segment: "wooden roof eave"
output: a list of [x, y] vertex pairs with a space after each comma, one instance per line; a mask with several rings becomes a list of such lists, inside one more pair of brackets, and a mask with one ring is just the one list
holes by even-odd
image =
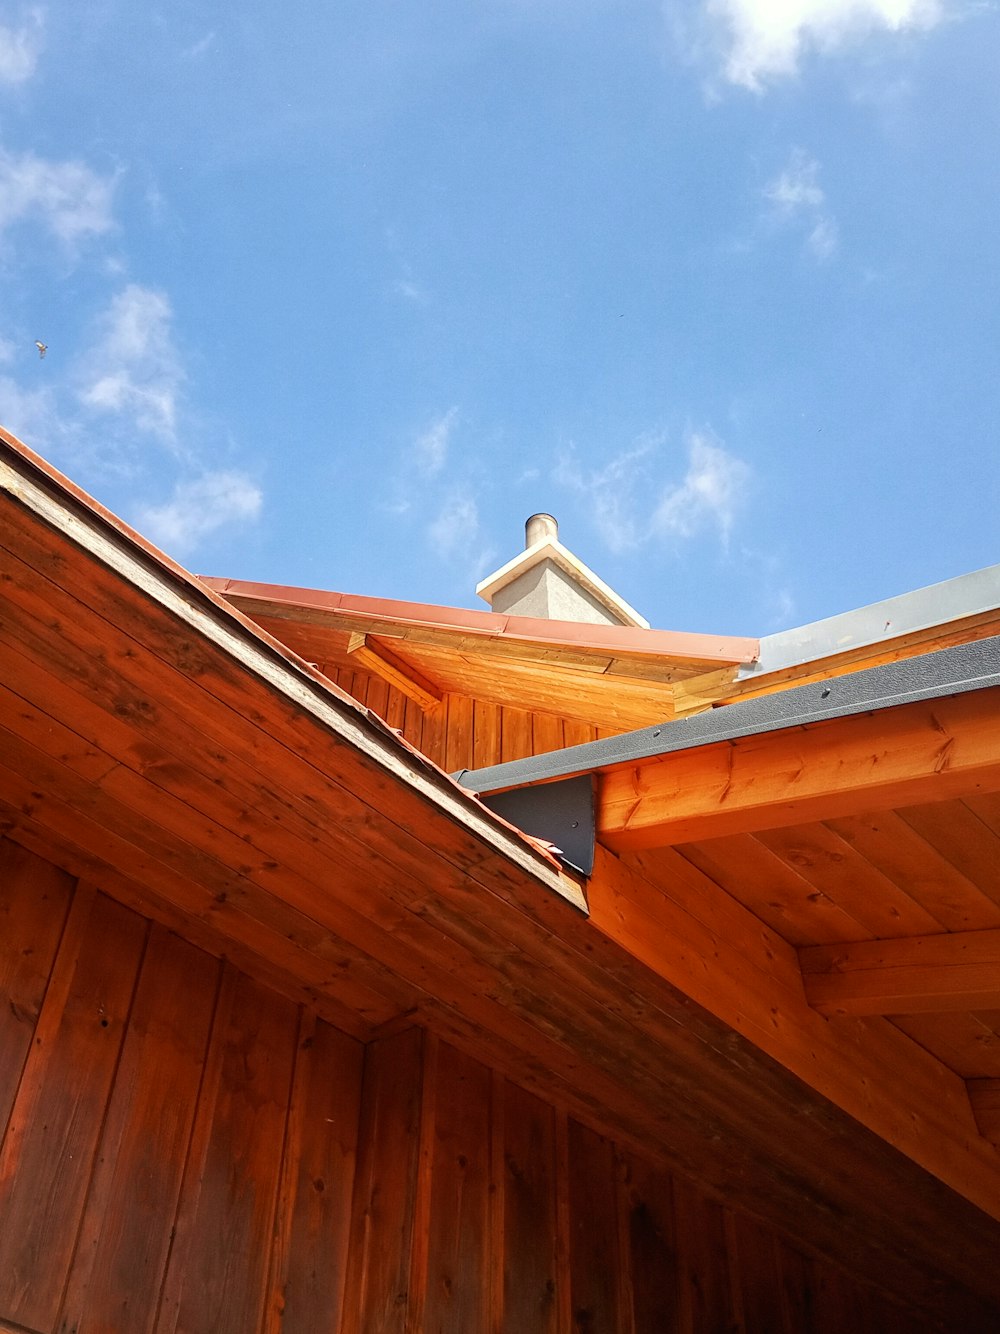
[[584, 912], [587, 900], [574, 880], [560, 870], [551, 855], [479, 803], [396, 733], [328, 681], [320, 672], [111, 514], [0, 427], [0, 489], [44, 523], [64, 535], [196, 633], [217, 645], [230, 657], [349, 746], [383, 769], [392, 780], [405, 784], [449, 819], [465, 826], [493, 850]]

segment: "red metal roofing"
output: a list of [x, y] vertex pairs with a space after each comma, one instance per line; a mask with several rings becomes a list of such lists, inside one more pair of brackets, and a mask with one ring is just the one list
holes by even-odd
[[407, 625], [458, 631], [490, 638], [502, 637], [530, 642], [612, 652], [649, 654], [681, 659], [734, 665], [755, 662], [759, 652], [759, 641], [755, 639], [532, 618], [513, 616], [483, 611], [353, 595], [343, 593], [209, 577], [202, 578], [206, 586], [225, 597], [272, 602], [278, 607], [348, 614], [355, 617], [394, 621]]

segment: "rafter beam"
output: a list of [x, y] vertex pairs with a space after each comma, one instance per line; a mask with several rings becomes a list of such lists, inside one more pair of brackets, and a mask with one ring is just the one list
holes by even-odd
[[346, 651], [363, 669], [379, 677], [417, 703], [422, 710], [426, 711], [442, 701], [444, 693], [412, 666], [370, 635], [352, 633]]
[[1000, 1009], [1000, 930], [995, 929], [910, 938], [805, 947], [798, 950], [807, 999], [822, 1014], [861, 1016]]
[[604, 773], [598, 797], [598, 837], [614, 850], [671, 845], [962, 796], [1000, 790], [1000, 687], [994, 686], [815, 722], [660, 755], [633, 765], [620, 765]]

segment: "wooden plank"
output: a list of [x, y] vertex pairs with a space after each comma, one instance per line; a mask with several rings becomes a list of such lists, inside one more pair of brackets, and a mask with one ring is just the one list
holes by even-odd
[[621, 1288], [621, 1275], [615, 1157], [612, 1143], [572, 1119], [569, 1124], [569, 1192], [571, 1217], [570, 1261], [573, 1332], [577, 1334], [605, 1331], [627, 1334], [632, 1330], [632, 1314]]
[[0, 838], [0, 1138], [2, 1142], [25, 1062], [31, 1046], [51, 970], [73, 892], [71, 876], [7, 838]]
[[721, 1205], [705, 1196], [702, 1191], [683, 1178], [676, 1177], [673, 1184], [674, 1224], [678, 1252], [680, 1328], [686, 1334], [699, 1334], [703, 1331], [728, 1330], [738, 1327], [725, 1227], [725, 1215]]
[[562, 1277], [558, 1253], [559, 1222], [557, 1214], [556, 1182], [557, 1170], [554, 1109], [517, 1085], [507, 1080], [504, 1092], [503, 1202], [504, 1206], [503, 1249], [503, 1334], [560, 1334], [558, 1293]]
[[306, 1013], [303, 1017], [297, 1052], [274, 1247], [272, 1288], [265, 1328], [266, 1334], [315, 1334], [340, 1328], [345, 1287], [351, 1204], [354, 1183], [361, 1090], [363, 1046]]
[[877, 870], [849, 844], [824, 824], [815, 823], [757, 832], [756, 839], [798, 872], [817, 892], [842, 908], [863, 930], [854, 937], [925, 934], [941, 930], [941, 924], [935, 916], [918, 903], [901, 887]]
[[830, 1015], [904, 1014], [946, 1010], [963, 1011], [1000, 1008], [1000, 930], [992, 930], [809, 947], [798, 950], [807, 999], [818, 1012]]
[[0, 1300], [0, 1310], [7, 1319], [48, 1331], [56, 1319], [77, 1239], [99, 1138], [146, 938], [147, 924], [119, 904], [81, 888], [75, 895], [0, 1154]]
[[501, 761], [505, 763], [530, 756], [533, 752], [532, 733], [532, 714], [526, 710], [505, 705], [501, 711]]
[[425, 709], [432, 707], [444, 698], [444, 692], [402, 657], [372, 635], [362, 634], [351, 634], [347, 647], [347, 654], [364, 669], [386, 681], [389, 685]]
[[860, 939], [871, 933], [841, 905], [822, 892], [802, 874], [801, 868], [790, 864], [754, 835], [742, 834], [680, 846], [676, 851], [710, 880], [723, 889], [791, 945], [800, 945]]
[[420, 1329], [455, 1334], [488, 1330], [490, 1302], [489, 1249], [491, 1152], [490, 1121], [491, 1074], [487, 1066], [442, 1043], [437, 1064], [425, 1297]]
[[201, 1100], [182, 1195], [176, 1241], [168, 1270], [158, 1330], [189, 1334], [211, 1328], [216, 1334], [241, 1334], [258, 1328], [263, 1321], [298, 1017], [291, 1004], [241, 975], [234, 980], [229, 1005], [221, 1007], [211, 1042], [219, 1049], [214, 1061], [218, 1079]]
[[963, 1079], [982, 1077], [1000, 1077], [1000, 1013], [990, 1012], [979, 1014], [947, 1012], [894, 1016], [892, 1023]]
[[919, 702], [670, 754], [633, 766], [620, 766], [604, 774], [598, 791], [598, 831], [602, 841], [617, 849], [695, 842], [730, 834], [795, 825], [818, 819], [837, 819], [871, 810], [894, 808], [1000, 789], [1000, 686], [927, 702]]
[[724, 1221], [730, 1276], [739, 1309], [739, 1328], [751, 1331], [769, 1331], [773, 1334], [797, 1334], [810, 1328], [808, 1323], [795, 1324], [790, 1321], [785, 1299], [786, 1272], [783, 1264], [784, 1256], [775, 1234], [741, 1211], [726, 1211]]
[[501, 716], [501, 706], [476, 698], [473, 705], [473, 742], [471, 767], [477, 769], [491, 766], [500, 762], [501, 753], [500, 746]]
[[421, 1110], [423, 1105], [424, 1036], [413, 1028], [369, 1044], [366, 1053], [358, 1152], [357, 1186], [354, 1193], [343, 1334], [401, 1334], [408, 1329], [408, 1314], [411, 1297], [411, 1261], [419, 1163]]
[[447, 699], [447, 716], [444, 759], [447, 772], [454, 772], [471, 767], [473, 752], [473, 699], [451, 693]]
[[154, 928], [142, 968], [102, 1134], [97, 1160], [58, 1329], [87, 1334], [122, 1328], [140, 1334], [153, 1328], [173, 1231], [182, 1178], [200, 1084], [219, 975], [218, 962], [169, 933]]
[[991, 826], [980, 819], [963, 800], [911, 806], [897, 812], [902, 820], [994, 904], [1000, 907], [1000, 840]]
[[634, 1328], [637, 1334], [655, 1330], [659, 1334], [676, 1334], [680, 1327], [680, 1310], [678, 1297], [677, 1244], [674, 1225], [672, 1179], [665, 1171], [652, 1168], [635, 1154], [625, 1156], [622, 1180], [622, 1202], [627, 1226], [628, 1264], [631, 1280]]
[[[884, 811], [826, 823], [845, 841], [926, 910], [946, 930], [955, 931], [985, 929], [1000, 926], [1000, 905], [988, 897], [949, 860], [923, 838], [896, 812]], [[958, 802], [942, 804], [953, 810], [961, 806]]]

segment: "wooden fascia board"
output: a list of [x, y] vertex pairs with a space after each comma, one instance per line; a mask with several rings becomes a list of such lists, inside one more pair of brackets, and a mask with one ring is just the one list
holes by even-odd
[[806, 947], [798, 950], [807, 998], [815, 1010], [826, 1015], [884, 1015], [1000, 1009], [1000, 930], [993, 929], [908, 938]]
[[606, 770], [599, 783], [597, 825], [599, 838], [614, 849], [666, 846], [957, 797], [1000, 790], [1000, 687], [990, 687], [953, 696], [919, 701], [766, 733], [753, 734]]
[[370, 635], [356, 633], [351, 635], [347, 648], [347, 654], [364, 669], [379, 677], [414, 701], [422, 710], [426, 711], [443, 701], [444, 693], [417, 670]]

